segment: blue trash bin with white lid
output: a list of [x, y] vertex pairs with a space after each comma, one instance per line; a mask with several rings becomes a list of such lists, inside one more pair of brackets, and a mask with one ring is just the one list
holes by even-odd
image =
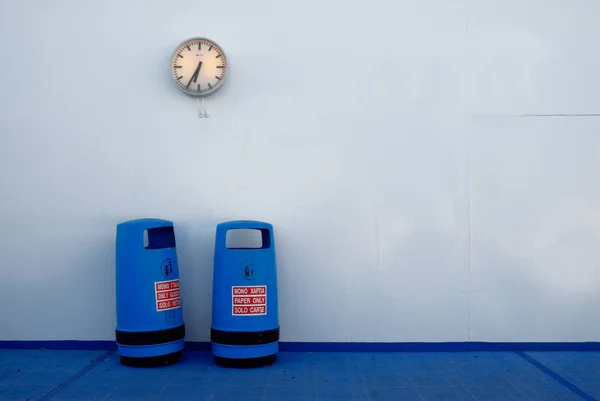
[[122, 364], [130, 366], [153, 366], [175, 363], [182, 355], [184, 348], [185, 327], [183, 319], [179, 272], [173, 223], [168, 220], [145, 218], [123, 222], [117, 225], [116, 242], [116, 336], [117, 350]]
[[[275, 361], [279, 346], [278, 293], [274, 235], [272, 224], [258, 221], [242, 220], [221, 223], [217, 225], [215, 242], [214, 259], [211, 340], [213, 357], [218, 364], [227, 366], [238, 367], [270, 365]], [[228, 236], [236, 231], [243, 231], [258, 234], [259, 243], [252, 246], [228, 244]]]

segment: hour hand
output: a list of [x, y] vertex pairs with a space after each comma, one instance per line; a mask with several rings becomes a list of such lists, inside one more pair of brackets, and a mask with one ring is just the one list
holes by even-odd
[[198, 81], [197, 80], [201, 67], [202, 63], [200, 60], [197, 68], [193, 77], [193, 81], [194, 83]]
[[200, 61], [196, 69], [188, 82], [186, 86], [186, 89], [188, 89], [192, 81], [195, 82], [197, 81], [198, 74], [200, 70], [202, 63], [201, 61]]

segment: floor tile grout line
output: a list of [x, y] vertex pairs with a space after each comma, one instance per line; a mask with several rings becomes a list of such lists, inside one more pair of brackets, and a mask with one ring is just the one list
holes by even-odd
[[569, 381], [553, 371], [532, 357], [528, 355], [523, 351], [519, 351], [515, 353], [523, 359], [547, 375], [554, 380], [582, 398], [587, 401], [598, 401], [598, 400], [581, 389], [574, 384]]
[[419, 387], [415, 381], [414, 380], [414, 375], [412, 375], [410, 380], [411, 382], [412, 388], [417, 396], [421, 401], [425, 400], [424, 396], [419, 392]]
[[168, 384], [166, 385], [165, 385], [163, 389], [159, 392], [155, 398], [157, 400], [159, 400], [162, 395], [166, 390], [169, 386], [169, 384]]
[[85, 366], [77, 372], [66, 379], [54, 387], [49, 391], [40, 397], [37, 401], [45, 401], [49, 400], [65, 388], [90, 371], [112, 356], [116, 351], [107, 351], [95, 359], [90, 363]]
[[462, 388], [471, 396], [473, 400], [475, 400], [477, 399], [467, 387], [467, 386], [464, 385], [460, 379], [456, 378], [456, 376], [454, 376], [459, 384], [461, 388]]
[[358, 370], [360, 371], [358, 372], [361, 380], [362, 386], [362, 388], [364, 392], [366, 397], [367, 397], [367, 401], [371, 401], [370, 392], [369, 392], [367, 384], [362, 371]]

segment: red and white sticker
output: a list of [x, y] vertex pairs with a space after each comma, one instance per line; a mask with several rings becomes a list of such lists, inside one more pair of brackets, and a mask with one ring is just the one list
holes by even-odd
[[180, 308], [181, 306], [180, 284], [178, 279], [176, 280], [165, 281], [159, 282], [155, 282], [155, 293], [156, 311], [162, 311]]
[[266, 302], [267, 300], [267, 286], [232, 286], [232, 315], [237, 316], [246, 316], [267, 315], [267, 310]]

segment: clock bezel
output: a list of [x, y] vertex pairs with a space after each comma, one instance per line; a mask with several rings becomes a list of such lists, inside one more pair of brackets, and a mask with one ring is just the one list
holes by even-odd
[[[204, 97], [212, 95], [219, 91], [225, 83], [227, 79], [229, 66], [228, 61], [227, 55], [224, 50], [222, 46], [213, 40], [209, 38], [205, 37], [192, 37], [183, 41], [176, 46], [172, 54], [170, 62], [170, 73], [171, 77], [177, 88], [178, 88], [186, 94], [193, 97]], [[218, 48], [223, 56], [225, 63], [223, 78], [219, 84], [212, 89], [206, 92], [202, 93], [192, 92], [187, 90], [179, 85], [173, 72], [173, 68], [175, 59], [177, 55], [177, 51], [182, 47], [188, 42], [196, 40], [203, 41], [207, 41], [209, 42]]]

